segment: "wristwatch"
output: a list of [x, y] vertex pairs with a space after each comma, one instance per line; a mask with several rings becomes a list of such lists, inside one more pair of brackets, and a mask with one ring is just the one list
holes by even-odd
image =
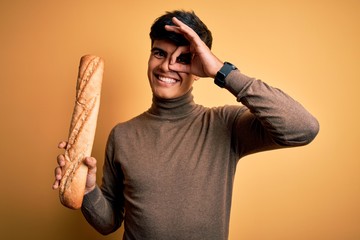
[[220, 87], [223, 88], [225, 87], [225, 79], [231, 71], [235, 70], [238, 68], [232, 64], [228, 62], [224, 62], [224, 64], [223, 66], [217, 73], [214, 80], [214, 83]]

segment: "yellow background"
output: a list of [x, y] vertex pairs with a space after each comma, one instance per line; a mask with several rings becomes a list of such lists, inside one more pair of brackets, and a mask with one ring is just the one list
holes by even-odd
[[[1, 114], [0, 135], [1, 172], [0, 177], [0, 239], [121, 239], [121, 230], [109, 236], [103, 237], [92, 229], [83, 218], [80, 212], [67, 209], [61, 206], [58, 200], [58, 192], [51, 189], [56, 158], [61, 151], [56, 148], [59, 140], [66, 140], [73, 107], [78, 63], [81, 56], [90, 52], [105, 58], [105, 70], [99, 121], [92, 155], [98, 159], [100, 179], [105, 144], [108, 133], [116, 123], [127, 120], [147, 109], [152, 101], [146, 75], [147, 61], [150, 48], [149, 29], [154, 19], [168, 10], [180, 9], [195, 10], [212, 31], [214, 38], [213, 51], [220, 59], [232, 62], [248, 75], [259, 78], [273, 86], [281, 88], [299, 101], [317, 117], [321, 125], [320, 133], [313, 143], [305, 147], [262, 153], [244, 158], [239, 163], [235, 183], [230, 232], [230, 239], [259, 240], [360, 240], [360, 168], [359, 145], [360, 17], [360, 0], [255, 1], [230, 0], [224, 1], [194, 0], [112, 1], [53, 1], [1, 0], [0, 5], [0, 110]], [[211, 106], [235, 103], [235, 97], [214, 85], [211, 79], [201, 79], [194, 86], [195, 101], [206, 106]]]

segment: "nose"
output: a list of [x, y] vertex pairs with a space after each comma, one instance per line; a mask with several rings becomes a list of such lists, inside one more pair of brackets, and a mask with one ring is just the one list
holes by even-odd
[[163, 72], [168, 72], [169, 70], [170, 59], [166, 58], [164, 58], [160, 64], [159, 67]]

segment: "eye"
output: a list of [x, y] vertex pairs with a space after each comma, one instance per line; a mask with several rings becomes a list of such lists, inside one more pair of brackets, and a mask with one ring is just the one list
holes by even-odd
[[163, 51], [158, 49], [154, 49], [152, 52], [152, 55], [155, 57], [160, 59], [166, 57], [166, 53]]
[[190, 64], [191, 62], [191, 53], [185, 53], [187, 54], [182, 54], [178, 57], [177, 58], [177, 62], [183, 64]]

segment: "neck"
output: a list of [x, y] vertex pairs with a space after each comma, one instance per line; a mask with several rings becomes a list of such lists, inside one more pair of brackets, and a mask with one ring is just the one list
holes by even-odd
[[171, 99], [166, 99], [160, 98], [154, 95], [153, 94], [152, 105], [148, 112], [153, 115], [155, 115], [161, 118], [170, 120], [173, 119], [177, 119], [182, 118], [187, 116], [195, 109], [196, 105], [193, 100], [192, 89], [185, 94], [184, 95], [177, 98]]

